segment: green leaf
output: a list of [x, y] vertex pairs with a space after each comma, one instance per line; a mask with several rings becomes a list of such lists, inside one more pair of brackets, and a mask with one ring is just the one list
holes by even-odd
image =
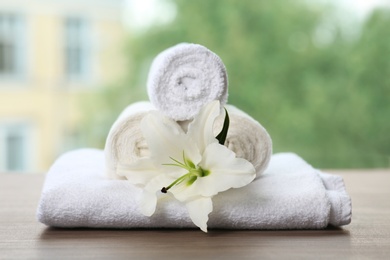
[[225, 117], [222, 130], [221, 131], [216, 137], [216, 138], [222, 146], [223, 145], [224, 145], [227, 135], [229, 127], [230, 121], [229, 117], [228, 112], [225, 107]]

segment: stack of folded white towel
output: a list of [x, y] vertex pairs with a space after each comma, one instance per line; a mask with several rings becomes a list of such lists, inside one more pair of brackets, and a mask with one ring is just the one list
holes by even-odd
[[[300, 228], [323, 228], [330, 224], [337, 226], [348, 224], [351, 219], [351, 203], [341, 177], [326, 174], [314, 169], [302, 159], [293, 154], [278, 154], [272, 156], [272, 141], [264, 127], [249, 115], [235, 107], [227, 104], [228, 86], [225, 66], [217, 55], [201, 45], [182, 43], [166, 50], [157, 56], [154, 60], [149, 74], [147, 88], [150, 102], [140, 102], [129, 105], [120, 115], [111, 128], [107, 138], [104, 151], [88, 150], [75, 151], [64, 155], [58, 159], [49, 172], [44, 186], [38, 210], [38, 220], [50, 226], [69, 227], [111, 227], [124, 228], [147, 227], [194, 227], [183, 205], [172, 200], [159, 205], [155, 214], [149, 218], [140, 214], [138, 210], [140, 190], [129, 183], [120, 179], [116, 172], [117, 165], [132, 163], [149, 154], [148, 147], [140, 128], [140, 122], [149, 111], [158, 110], [179, 123], [184, 129], [203, 106], [213, 100], [219, 100], [229, 113], [230, 125], [225, 144], [228, 148], [235, 152], [237, 157], [244, 158], [254, 165], [258, 176], [254, 182], [243, 188], [230, 190], [217, 195], [214, 199], [214, 210], [210, 217], [209, 228], [295, 229]], [[218, 118], [214, 125], [216, 135], [222, 127], [223, 118]]]

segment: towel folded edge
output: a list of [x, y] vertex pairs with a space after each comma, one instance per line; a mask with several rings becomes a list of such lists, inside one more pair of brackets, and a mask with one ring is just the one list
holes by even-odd
[[340, 226], [347, 225], [351, 223], [352, 215], [352, 201], [346, 190], [345, 184], [343, 179], [340, 175], [335, 175], [323, 172], [316, 170], [322, 180], [326, 189], [326, 193], [328, 197], [331, 207], [329, 218], [329, 225]]

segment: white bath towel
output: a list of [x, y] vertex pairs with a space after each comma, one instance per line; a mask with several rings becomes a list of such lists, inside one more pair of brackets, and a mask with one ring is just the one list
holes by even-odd
[[205, 47], [197, 44], [181, 43], [162, 52], [154, 59], [148, 77], [147, 86], [149, 98], [153, 105], [167, 116], [177, 121], [182, 121], [192, 119], [199, 111], [203, 106], [213, 100], [219, 100], [223, 106], [227, 100], [228, 90], [227, 92], [228, 85], [226, 69], [223, 63], [219, 57]]
[[[107, 138], [104, 151], [106, 160], [107, 175], [113, 178], [124, 179], [116, 174], [116, 168], [118, 163], [129, 164], [144, 156], [149, 154], [148, 146], [139, 126], [140, 122], [147, 112], [154, 109], [150, 103], [146, 102], [139, 102], [127, 107], [120, 115], [111, 128]], [[253, 164], [259, 176], [268, 165], [272, 152], [272, 141], [266, 130], [256, 120], [234, 106], [228, 105], [226, 107], [229, 112], [230, 121], [230, 125], [225, 145], [234, 152], [238, 158], [244, 158]], [[216, 119], [214, 126], [215, 137], [221, 131], [224, 117], [222, 116]]]
[[[213, 198], [214, 209], [210, 216], [208, 223], [208, 228], [245, 229], [316, 229], [323, 228], [330, 224], [336, 226], [347, 225], [351, 219], [351, 201], [346, 191], [341, 177], [322, 173], [314, 169], [297, 155], [288, 153], [273, 155], [268, 168], [259, 178], [247, 186], [239, 189], [233, 189], [219, 194]], [[145, 217], [138, 211], [138, 206], [141, 190], [133, 186], [125, 180], [111, 180], [104, 176], [104, 155], [102, 150], [83, 149], [70, 152], [63, 155], [56, 161], [47, 174], [37, 212], [38, 221], [50, 226], [61, 227], [127, 228], [180, 228], [195, 227], [188, 216], [185, 206], [167, 196], [167, 200], [160, 201], [155, 214], [151, 217]]]
[[148, 156], [148, 147], [140, 129], [140, 123], [143, 118], [149, 111], [154, 110], [154, 108], [150, 102], [143, 101], [135, 103], [126, 107], [112, 126], [107, 137], [105, 146], [106, 174], [112, 178], [120, 178], [116, 173], [116, 167], [118, 163], [131, 163], [144, 156]]

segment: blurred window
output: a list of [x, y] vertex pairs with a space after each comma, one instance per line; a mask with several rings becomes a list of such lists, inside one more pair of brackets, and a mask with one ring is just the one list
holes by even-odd
[[90, 67], [90, 44], [89, 37], [90, 33], [89, 24], [86, 19], [79, 17], [68, 17], [65, 21], [65, 70], [67, 78], [71, 80], [77, 80], [84, 79], [88, 76]]
[[18, 15], [14, 14], [0, 13], [0, 76], [18, 76], [21, 72], [22, 68], [23, 48], [22, 44], [24, 43], [23, 39], [24, 35], [24, 23], [22, 17]]
[[30, 130], [29, 124], [19, 123], [7, 123], [3, 124], [0, 124], [0, 154], [3, 154], [0, 157], [0, 171], [26, 171], [28, 168], [28, 156], [32, 156], [28, 154]]

